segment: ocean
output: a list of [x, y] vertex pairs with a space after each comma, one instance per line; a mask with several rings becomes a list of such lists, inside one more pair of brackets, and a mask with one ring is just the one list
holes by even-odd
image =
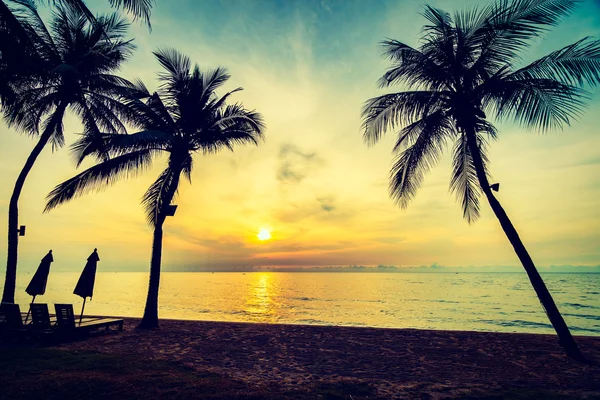
[[[508, 332], [554, 333], [525, 273], [399, 273], [323, 272], [275, 272], [221, 273], [165, 272], [161, 277], [159, 314], [161, 318], [266, 323], [355, 326]], [[573, 274], [547, 273], [542, 276], [573, 334], [600, 336], [600, 274]], [[86, 304], [85, 314], [138, 317], [142, 315], [147, 291], [148, 273], [136, 272], [98, 272], [94, 298]], [[48, 303], [53, 311], [52, 303], [72, 303], [78, 313], [83, 300], [72, 293], [80, 273], [51, 272], [45, 295], [37, 297], [36, 302]], [[25, 309], [32, 298], [24, 292], [33, 273], [18, 274], [16, 301]]]

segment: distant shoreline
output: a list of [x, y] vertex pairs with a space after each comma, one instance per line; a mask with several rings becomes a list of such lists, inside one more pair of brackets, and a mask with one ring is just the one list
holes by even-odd
[[[362, 270], [342, 269], [336, 270], [316, 268], [314, 269], [261, 269], [257, 268], [244, 270], [240, 269], [191, 270], [172, 270], [166, 269], [161, 272], [166, 273], [244, 273], [326, 273], [349, 273], [356, 274], [360, 273], [373, 274], [471, 274], [524, 274], [526, 271], [517, 269], [509, 271], [500, 271], [496, 270], [486, 271], [481, 270], [451, 271], [401, 270]], [[600, 270], [593, 267], [593, 271], [566, 271], [562, 270], [556, 271], [545, 269], [538, 269], [540, 273], [545, 274], [581, 275], [585, 274], [590, 275], [600, 274]], [[147, 273], [148, 269], [122, 270], [104, 269], [97, 272], [100, 273]], [[65, 270], [61, 271], [53, 271], [52, 274], [69, 273], [80, 273], [80, 270]], [[19, 271], [19, 274], [23, 274], [32, 275], [36, 270]], [[0, 270], [0, 273], [4, 272]]]
[[[483, 269], [473, 269], [449, 268], [441, 270], [438, 269], [434, 270], [426, 268], [421, 269], [405, 268], [401, 267], [397, 268], [382, 269], [369, 267], [361, 268], [353, 268], [343, 267], [335, 268], [319, 267], [313, 268], [309, 267], [303, 268], [254, 268], [244, 269], [241, 266], [239, 269], [235, 268], [202, 270], [186, 269], [181, 269], [173, 270], [165, 269], [164, 272], [206, 272], [210, 273], [223, 272], [238, 272], [242, 273], [257, 272], [279, 272], [286, 273], [295, 272], [308, 273], [312, 272], [325, 273], [416, 273], [441, 274], [482, 273], [525, 273], [524, 269], [518, 267], [503, 270], [493, 269], [488, 271]], [[563, 268], [558, 269], [546, 268], [538, 268], [539, 273], [578, 274], [600, 274], [600, 267], [580, 267], [575, 270], [570, 271]]]

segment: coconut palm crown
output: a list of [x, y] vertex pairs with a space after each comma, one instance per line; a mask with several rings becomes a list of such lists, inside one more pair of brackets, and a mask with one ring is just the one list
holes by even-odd
[[161, 154], [167, 155], [167, 165], [142, 198], [149, 224], [154, 228], [154, 235], [148, 296], [144, 314], [140, 327], [149, 328], [158, 326], [158, 293], [162, 245], [162, 228], [172, 200], [176, 194], [182, 175], [191, 182], [193, 166], [193, 155], [213, 153], [225, 148], [232, 150], [236, 144], [257, 144], [263, 135], [264, 125], [260, 114], [246, 109], [240, 104], [227, 105], [226, 101], [238, 88], [219, 97], [216, 92], [230, 77], [224, 68], [204, 72], [196, 65], [192, 67], [190, 59], [174, 50], [166, 49], [154, 53], [165, 72], [158, 74], [161, 84], [157, 92], [151, 94], [141, 82], [137, 83], [137, 98], [131, 100], [130, 105], [137, 117], [131, 121], [142, 131], [127, 135], [112, 133], [104, 134], [101, 145], [85, 136], [72, 147], [79, 162], [89, 156], [98, 157], [105, 153], [111, 158], [86, 170], [57, 186], [47, 197], [47, 211], [90, 190], [98, 189], [122, 177], [137, 173], [150, 166], [153, 160]]
[[[122, 9], [129, 14], [135, 19], [142, 19], [150, 28], [150, 22], [151, 10], [155, 0], [107, 0], [111, 7]], [[95, 21], [95, 16], [89, 9], [85, 1], [83, 0], [46, 0], [55, 5], [59, 6], [75, 8], [79, 10], [91, 21]]]
[[[43, 37], [39, 37], [39, 28], [44, 31], [37, 9], [37, 4], [47, 4], [53, 6], [55, 10], [61, 9], [71, 9], [77, 12], [90, 22], [98, 27], [102, 27], [103, 22], [98, 20], [96, 16], [91, 12], [84, 0], [0, 0], [0, 105], [10, 102], [13, 96], [12, 86], [20, 86], [21, 82], [27, 82], [32, 76], [40, 73], [42, 68], [40, 63], [43, 59], [43, 55], [38, 53]], [[150, 14], [155, 0], [109, 0], [108, 3], [113, 7], [122, 9], [135, 19], [142, 19], [151, 29], [150, 20]]]
[[394, 149], [396, 156], [390, 175], [389, 195], [404, 209], [413, 199], [427, 172], [434, 166], [442, 151], [452, 143], [453, 163], [450, 188], [461, 204], [464, 216], [469, 223], [478, 219], [480, 209], [479, 196], [484, 194], [521, 261], [549, 317], [569, 355], [582, 360], [581, 355], [551, 297], [510, 220], [491, 190], [488, 178], [489, 161], [486, 150], [489, 141], [497, 139], [499, 132], [489, 119], [515, 120], [522, 126], [542, 131], [567, 125], [580, 114], [589, 94], [583, 89], [584, 85], [597, 85], [600, 81], [600, 42], [586, 37], [520, 68], [521, 56], [532, 40], [542, 35], [573, 11], [577, 2], [570, 0], [500, 0], [487, 6], [450, 14], [437, 8], [426, 6], [423, 15], [429, 23], [424, 27], [418, 48], [390, 38], [382, 43], [391, 66], [378, 83], [384, 88], [401, 85], [403, 90], [367, 100], [363, 110], [364, 139], [369, 144], [375, 144], [387, 130], [395, 130], [398, 136]]

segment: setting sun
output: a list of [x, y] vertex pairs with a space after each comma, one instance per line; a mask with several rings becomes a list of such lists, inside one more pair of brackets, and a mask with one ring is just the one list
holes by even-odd
[[271, 237], [270, 231], [265, 228], [261, 228], [258, 234], [257, 235], [258, 239], [262, 241], [269, 240]]

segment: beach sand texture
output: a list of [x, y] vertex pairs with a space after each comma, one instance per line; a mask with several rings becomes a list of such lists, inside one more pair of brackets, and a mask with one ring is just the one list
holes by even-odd
[[[214, 372], [257, 385], [266, 385], [273, 390], [302, 390], [309, 385], [322, 382], [368, 383], [380, 398], [440, 398], [484, 394], [488, 395], [515, 388], [552, 391], [577, 397], [600, 396], [600, 366], [579, 364], [566, 357], [553, 335], [343, 327], [162, 320], [158, 331], [136, 331], [137, 319], [126, 319], [124, 332], [94, 336], [84, 341], [62, 344], [58, 348], [94, 351], [180, 362], [194, 369]], [[600, 337], [577, 337], [577, 341], [585, 355], [600, 361]]]

